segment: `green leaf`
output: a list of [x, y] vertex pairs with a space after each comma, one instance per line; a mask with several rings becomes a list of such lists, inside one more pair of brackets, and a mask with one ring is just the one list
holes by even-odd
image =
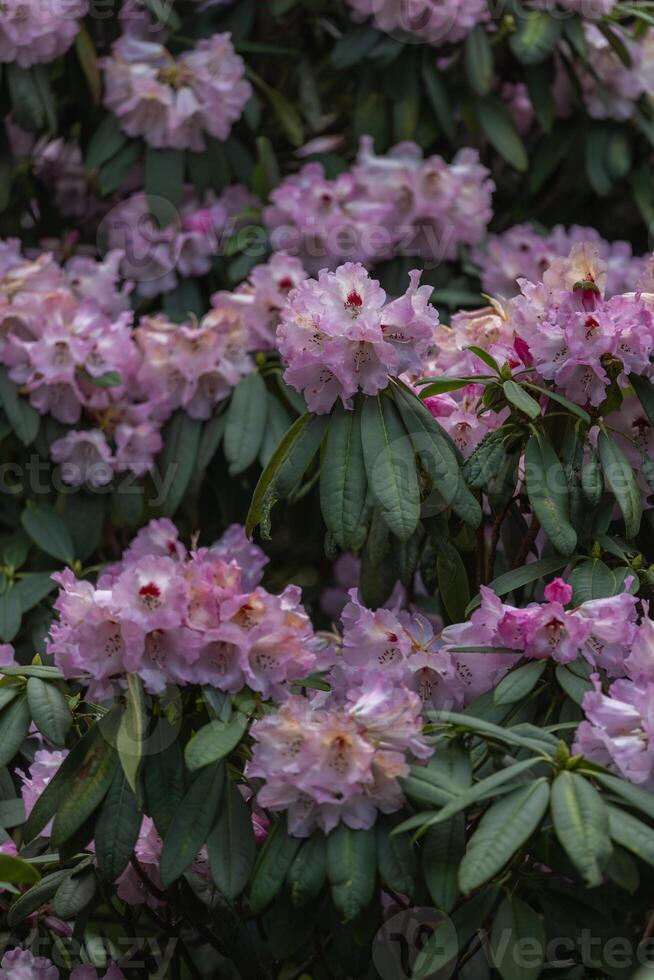
[[174, 813], [164, 840], [160, 864], [161, 881], [166, 888], [183, 875], [190, 866], [208, 837], [220, 805], [225, 777], [224, 768], [220, 763], [205, 768], [199, 773]]
[[613, 572], [605, 563], [598, 559], [591, 559], [575, 567], [568, 577], [568, 583], [573, 587], [573, 599], [574, 605], [580, 605], [585, 602], [615, 595], [617, 591], [616, 579]]
[[589, 887], [598, 887], [602, 883], [603, 871], [611, 856], [612, 850], [609, 833], [609, 818], [605, 803], [589, 781], [576, 773], [565, 771], [558, 775], [552, 786], [551, 809], [556, 835], [569, 858]]
[[[101, 196], [105, 197], [112, 194], [120, 188], [129, 175], [137, 161], [142, 158], [143, 150], [141, 141], [130, 140], [116, 153], [101, 165], [98, 176], [98, 189]], [[126, 245], [130, 243], [129, 232], [126, 232], [124, 239]]]
[[654, 426], [654, 386], [648, 378], [643, 375], [630, 374], [629, 381], [635, 392], [650, 424]]
[[68, 874], [59, 885], [54, 896], [53, 907], [55, 914], [64, 919], [73, 918], [83, 912], [92, 901], [96, 888], [96, 880], [95, 873], [92, 868], [85, 868], [80, 874]]
[[467, 35], [464, 42], [464, 61], [467, 78], [471, 88], [477, 95], [485, 96], [491, 91], [493, 80], [493, 54], [487, 31], [482, 25], [476, 25]]
[[300, 907], [319, 895], [326, 880], [327, 874], [327, 847], [325, 835], [320, 831], [315, 831], [311, 837], [303, 842], [288, 871], [287, 882], [291, 892], [291, 900], [294, 906]]
[[380, 35], [378, 31], [367, 25], [362, 25], [352, 29], [338, 39], [331, 52], [331, 64], [337, 71], [352, 67], [361, 63], [380, 40]]
[[462, 892], [468, 893], [484, 884], [500, 871], [537, 829], [547, 810], [550, 796], [549, 783], [543, 777], [526, 786], [513, 791], [491, 805], [483, 815], [469, 843], [459, 870], [459, 882]]
[[574, 551], [577, 541], [577, 535], [569, 520], [569, 508], [568, 487], [563, 467], [551, 444], [543, 432], [530, 436], [525, 453], [525, 472], [528, 496], [532, 507], [550, 541], [560, 554], [569, 555]]
[[13, 173], [14, 169], [12, 153], [6, 131], [3, 130], [0, 134], [0, 214], [6, 211], [11, 201]]
[[374, 830], [354, 830], [341, 823], [327, 837], [327, 864], [333, 904], [345, 922], [350, 921], [358, 916], [369, 904], [373, 898], [376, 874], [376, 839]]
[[49, 902], [53, 897], [62, 881], [68, 877], [68, 872], [61, 870], [44, 877], [19, 897], [9, 910], [7, 917], [7, 924], [11, 927], [16, 926], [35, 911]]
[[605, 480], [616, 500], [624, 518], [626, 535], [628, 539], [633, 539], [639, 532], [642, 516], [642, 496], [631, 466], [617, 442], [603, 430], [599, 430], [598, 447], [600, 461]]
[[224, 450], [229, 466], [230, 475], [234, 476], [246, 470], [257, 458], [262, 442], [265, 430], [267, 416], [266, 412], [267, 394], [265, 382], [259, 372], [253, 372], [243, 378], [235, 388], [227, 411], [224, 440]]
[[361, 414], [360, 410], [348, 411], [339, 403], [332, 412], [326, 439], [321, 468], [320, 491], [321, 508], [326, 527], [332, 533], [337, 544], [344, 551], [352, 547], [358, 540], [366, 504], [367, 482], [361, 434]]
[[51, 135], [55, 136], [57, 129], [57, 110], [50, 80], [50, 76], [48, 66], [44, 64], [36, 64], [31, 69], [32, 76], [39, 99], [43, 108], [44, 114], [48, 129]]
[[127, 674], [126, 708], [122, 714], [116, 736], [116, 747], [124, 774], [132, 791], [137, 794], [138, 780], [142, 759], [148, 721], [142, 684], [140, 678], [134, 674]]
[[[406, 429], [410, 436], [414, 451], [420, 457], [421, 463], [432, 479], [435, 488], [444, 500], [465, 523], [477, 528], [481, 522], [481, 509], [479, 503], [465, 484], [456, 453], [446, 434], [422, 402], [413, 395], [398, 387], [395, 390], [395, 398]], [[365, 435], [363, 435], [365, 451]]]
[[36, 677], [30, 677], [27, 682], [27, 693], [29, 708], [33, 719], [39, 731], [55, 745], [61, 747], [65, 746], [66, 736], [71, 728], [73, 719], [65, 697], [56, 685]]
[[147, 144], [145, 153], [144, 168], [144, 188], [148, 198], [148, 205], [156, 215], [158, 211], [158, 199], [162, 199], [167, 204], [177, 208], [181, 202], [184, 183], [184, 176], [185, 158], [184, 151], [176, 149], [157, 149]]
[[517, 17], [517, 29], [510, 35], [509, 44], [514, 55], [524, 65], [532, 65], [540, 63], [551, 55], [557, 43], [561, 33], [562, 27], [560, 19], [544, 11], [529, 11]]
[[233, 902], [244, 890], [250, 877], [256, 854], [256, 845], [251, 818], [251, 814], [236, 784], [229, 780], [217, 822], [207, 841], [210, 868], [214, 882], [228, 901]]
[[[493, 960], [502, 980], [537, 980], [541, 972], [545, 958], [546, 936], [541, 917], [522, 899], [512, 895], [505, 898], [494, 917], [491, 938]], [[521, 955], [521, 944], [528, 944], [529, 956]]]
[[102, 726], [95, 723], [72, 749], [37, 800], [23, 828], [23, 838], [25, 842], [31, 841], [44, 828], [67, 799], [74, 781], [82, 774], [89, 779], [93, 779], [98, 771], [102, 771], [106, 766], [106, 754], [110, 748], [102, 735]]
[[604, 488], [602, 475], [594, 449], [590, 446], [588, 460], [582, 469], [581, 476], [581, 484], [584, 495], [592, 507], [597, 507], [601, 501]]
[[541, 757], [524, 760], [492, 774], [461, 793], [436, 813], [430, 812], [420, 813], [404, 821], [396, 831], [419, 828], [421, 835], [429, 828], [448, 820], [482, 798], [489, 796], [505, 784], [538, 764], [542, 763]]
[[253, 874], [250, 892], [250, 905], [253, 913], [258, 914], [271, 903], [281, 888], [302, 842], [299, 838], [289, 836], [286, 826], [286, 820], [282, 817], [277, 820], [259, 853]]
[[289, 493], [300, 480], [318, 450], [330, 418], [324, 415], [318, 416], [307, 412], [295, 421], [284, 437], [262, 473], [255, 489], [246, 521], [246, 532], [249, 536], [258, 524], [262, 524], [262, 533], [265, 537], [269, 528], [269, 514], [276, 501]]
[[163, 434], [164, 449], [156, 463], [161, 479], [167, 482], [164, 499], [160, 503], [160, 509], [163, 516], [172, 517], [181, 504], [194, 471], [202, 428], [202, 423], [189, 417], [185, 411], [179, 409], [166, 425]]
[[578, 705], [582, 704], [584, 696], [588, 691], [593, 690], [593, 686], [590, 681], [579, 676], [563, 665], [557, 665], [555, 669], [555, 674], [557, 681], [568, 697]]
[[10, 586], [5, 593], [0, 595], [0, 639], [6, 643], [12, 642], [17, 634], [20, 628], [22, 617], [22, 609], [19, 595], [14, 587]]
[[500, 368], [497, 361], [488, 351], [481, 347], [476, 345], [467, 345], [463, 348], [470, 351], [491, 369], [494, 374], [499, 375], [500, 373]]
[[[552, 556], [528, 564], [520, 568], [512, 570], [499, 576], [490, 583], [488, 587], [494, 591], [498, 596], [502, 597], [531, 583], [561, 570], [569, 564], [568, 559]], [[476, 596], [466, 609], [466, 619], [480, 603], [480, 597]]]
[[426, 93], [437, 121], [447, 138], [453, 141], [455, 136], [455, 125], [449, 95], [446, 87], [439, 76], [432, 58], [425, 58], [421, 70]]
[[74, 547], [72, 538], [64, 520], [50, 505], [42, 503], [27, 506], [21, 516], [21, 524], [30, 538], [43, 552], [70, 566], [74, 561]]
[[458, 870], [465, 851], [465, 822], [463, 813], [459, 813], [452, 818], [430, 828], [423, 841], [421, 852], [423, 873], [430, 896], [436, 907], [447, 913], [451, 912], [459, 898]]
[[41, 875], [36, 867], [28, 862], [17, 857], [5, 854], [0, 854], [0, 881], [14, 884], [29, 885], [33, 885], [41, 879]]
[[4, 707], [0, 714], [0, 767], [8, 764], [16, 754], [27, 736], [31, 719], [27, 698], [25, 694], [21, 694]]
[[[71, 838], [96, 810], [108, 792], [119, 764], [118, 756], [112, 746], [102, 738], [98, 741], [96, 751], [68, 783], [67, 791], [59, 803], [54, 820], [51, 837], [54, 846], [59, 847]], [[57, 774], [62, 772], [63, 765]]]
[[144, 786], [148, 812], [152, 817], [160, 837], [165, 838], [172, 820], [184, 796], [185, 785], [183, 755], [180, 743], [176, 739], [173, 729], [160, 721], [158, 732], [161, 750], [148, 756], [148, 761], [143, 770]]
[[22, 68], [14, 63], [5, 65], [5, 69], [13, 113], [14, 122], [21, 128], [31, 133], [40, 133], [45, 127], [45, 111], [33, 73], [30, 69]]
[[523, 142], [516, 129], [514, 121], [509, 111], [497, 97], [489, 97], [477, 102], [477, 116], [482, 130], [491, 144], [497, 151], [511, 166], [520, 171], [526, 171], [528, 166], [528, 158]]
[[396, 408], [389, 398], [379, 395], [372, 397], [367, 397], [363, 405], [361, 423], [361, 435], [366, 472], [370, 488], [381, 508], [384, 520], [390, 530], [401, 540], [407, 540], [416, 529], [420, 514], [420, 497], [413, 448]]
[[239, 712], [235, 712], [227, 722], [216, 720], [210, 722], [198, 731], [187, 744], [185, 751], [185, 758], [188, 768], [193, 771], [214, 763], [228, 755], [240, 742], [247, 728], [248, 720], [246, 716]]
[[531, 693], [542, 675], [547, 664], [544, 660], [532, 662], [513, 670], [503, 678], [494, 690], [494, 702], [498, 705], [512, 704], [525, 698]]
[[548, 62], [528, 66], [525, 70], [525, 77], [531, 103], [539, 123], [544, 131], [550, 135], [556, 119], [556, 105], [552, 93], [554, 78], [553, 62]]
[[467, 571], [460, 554], [454, 546], [444, 542], [439, 547], [437, 558], [437, 574], [439, 595], [451, 622], [456, 623], [463, 622], [465, 618], [465, 611], [470, 599], [470, 594]]
[[285, 434], [293, 421], [281, 399], [268, 390], [266, 406], [266, 426], [259, 453], [259, 460], [262, 468], [267, 465]]
[[522, 386], [511, 380], [508, 380], [503, 383], [503, 390], [507, 400], [513, 406], [533, 420], [539, 418], [541, 414], [541, 408], [537, 401], [528, 394]]
[[593, 779], [606, 789], [619, 796], [630, 805], [639, 810], [651, 819], [654, 812], [654, 794], [620, 778], [607, 773], [599, 772], [592, 772]]
[[88, 144], [85, 157], [85, 170], [90, 171], [97, 171], [101, 165], [110, 159], [121, 150], [127, 141], [126, 135], [121, 131], [116, 117], [112, 114], [107, 114], [95, 131]]
[[573, 403], [560, 394], [549, 389], [529, 382], [522, 382], [525, 386], [537, 392], [542, 395], [546, 395], [549, 399], [560, 405], [584, 421], [587, 425], [591, 425], [591, 417], [586, 411]]
[[623, 810], [609, 804], [608, 808], [610, 834], [611, 839], [650, 865], [654, 867], [654, 830]]
[[505, 442], [506, 433], [502, 429], [489, 433], [466, 460], [463, 467], [463, 475], [469, 487], [475, 490], [479, 490], [498, 476], [507, 457]]
[[409, 834], [392, 835], [392, 831], [399, 821], [395, 818], [379, 815], [375, 826], [377, 846], [377, 864], [381, 880], [388, 886], [401, 894], [413, 894], [415, 888], [416, 870], [416, 857]]
[[87, 29], [83, 23], [79, 23], [79, 29], [75, 41], [75, 48], [80, 65], [87, 81], [92, 100], [95, 105], [99, 104], [102, 90], [102, 83], [95, 45]]
[[95, 852], [100, 876], [110, 882], [117, 880], [130, 862], [140, 830], [142, 817], [135, 795], [126, 778], [122, 768], [116, 767], [112, 783], [100, 809], [94, 830]]
[[0, 370], [0, 401], [12, 429], [20, 441], [25, 445], [29, 445], [34, 442], [40, 426], [40, 417], [37, 411], [31, 406], [26, 398], [19, 395], [17, 386], [9, 379], [7, 369], [3, 367]]

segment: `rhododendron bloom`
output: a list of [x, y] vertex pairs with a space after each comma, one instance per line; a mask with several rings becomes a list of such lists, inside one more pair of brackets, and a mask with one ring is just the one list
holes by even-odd
[[[61, 588], [55, 604], [60, 620], [51, 625], [47, 648], [66, 677], [91, 676], [91, 689], [105, 695], [126, 672], [139, 674], [149, 692], [161, 693], [167, 684], [207, 683], [234, 694], [247, 686], [265, 698], [284, 698], [289, 681], [300, 680], [312, 672], [317, 662], [317, 642], [310, 622], [302, 606], [300, 589], [290, 585], [278, 596], [256, 585], [267, 559], [258, 548], [246, 541], [243, 530], [233, 525], [215, 547], [187, 553], [170, 521], [158, 520], [141, 530], [119, 564], [102, 573], [96, 585], [78, 580], [70, 570], [54, 575]], [[237, 561], [243, 561], [243, 575]]]
[[187, 149], [201, 153], [205, 148], [205, 133], [222, 140], [228, 137], [233, 123], [240, 117], [252, 91], [250, 84], [244, 80], [244, 64], [233, 48], [229, 34], [218, 34], [199, 40], [193, 49], [175, 58], [161, 44], [140, 40], [126, 33], [113, 44], [111, 55], [100, 60], [105, 76], [105, 105], [116, 114], [124, 131], [131, 136], [143, 136], [151, 146]]
[[436, 46], [461, 40], [478, 23], [482, 23], [488, 20], [490, 16], [488, 6], [483, 0], [347, 0], [358, 20], [371, 16], [379, 29], [383, 31], [417, 36], [422, 41]]
[[28, 950], [14, 948], [4, 953], [0, 963], [0, 980], [59, 980], [59, 970], [50, 960], [44, 957], [36, 957]]
[[3, 0], [0, 21], [0, 62], [12, 62], [24, 69], [36, 64], [50, 62], [61, 56], [72, 46], [79, 29], [77, 20], [88, 12], [88, 0], [41, 0], [37, 3], [27, 3], [23, 0]]
[[389, 377], [408, 371], [417, 371], [432, 342], [438, 318], [436, 310], [429, 305], [431, 286], [419, 286], [420, 272], [410, 273], [411, 285], [404, 296], [387, 303], [385, 292], [376, 280], [371, 279], [361, 264], [348, 263], [332, 273], [325, 270], [315, 279], [306, 280], [290, 293], [283, 311], [277, 334], [279, 348], [286, 365], [285, 380], [304, 394], [309, 408], [319, 413], [328, 412], [339, 396], [346, 408], [351, 408], [353, 396], [360, 390], [371, 396], [387, 386]]

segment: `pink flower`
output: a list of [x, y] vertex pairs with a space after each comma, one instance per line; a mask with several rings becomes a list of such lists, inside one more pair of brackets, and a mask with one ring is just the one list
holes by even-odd
[[0, 21], [0, 62], [15, 62], [22, 68], [27, 68], [35, 64], [51, 62], [66, 52], [74, 41], [79, 29], [77, 20], [88, 12], [88, 0], [42, 0], [37, 4], [27, 4], [20, 0], [3, 0], [2, 17]]
[[93, 487], [101, 487], [110, 483], [113, 478], [113, 457], [109, 446], [103, 433], [98, 430], [85, 430], [81, 431], [71, 431], [65, 436], [54, 441], [50, 448], [52, 460], [62, 466], [62, 477], [66, 483], [75, 486], [81, 486], [87, 483]]
[[131, 136], [143, 136], [153, 147], [169, 147], [202, 152], [205, 148], [205, 133], [222, 140], [228, 137], [233, 123], [240, 117], [252, 91], [250, 84], [244, 80], [244, 64], [233, 48], [229, 34], [218, 34], [199, 40], [194, 48], [176, 58], [160, 44], [141, 40], [126, 33], [115, 42], [110, 56], [101, 59], [105, 82], [105, 105], [116, 114], [124, 131]]
[[590, 624], [573, 614], [567, 614], [559, 601], [550, 601], [547, 605], [543, 605], [528, 619], [525, 632], [527, 644], [525, 652], [526, 656], [542, 659], [551, 658], [561, 663], [567, 663], [576, 660], [591, 630]]
[[560, 578], [556, 578], [544, 588], [544, 594], [545, 598], [548, 602], [559, 603], [565, 606], [570, 603], [573, 593], [572, 587]]
[[383, 157], [375, 156], [371, 137], [362, 137], [356, 167], [332, 180], [327, 180], [321, 163], [309, 163], [297, 174], [287, 178], [270, 195], [271, 204], [264, 212], [264, 221], [269, 230], [274, 249], [297, 253], [308, 271], [314, 273], [326, 267], [331, 268], [346, 260], [368, 264], [391, 258], [397, 251], [439, 262], [456, 257], [460, 243], [476, 244], [480, 242], [492, 215], [491, 198], [494, 185], [486, 168], [481, 165], [477, 151], [470, 149], [460, 150], [450, 164], [437, 155], [424, 160], [421, 149], [414, 143], [401, 143]]
[[0, 962], [0, 980], [59, 980], [59, 970], [51, 961], [43, 957], [36, 957], [28, 950], [24, 950], [17, 947], [6, 952]]
[[598, 675], [593, 675], [595, 690], [585, 695], [583, 705], [587, 720], [581, 723], [577, 731], [573, 751], [615, 771], [625, 778], [650, 790], [654, 789], [654, 747], [651, 709], [654, 685], [648, 684], [640, 686], [629, 680], [617, 680], [610, 687], [608, 696], [603, 694]]
[[489, 8], [482, 0], [410, 0], [403, 2], [396, 0], [348, 0], [356, 19], [372, 17], [376, 26], [385, 33], [413, 34], [422, 41], [435, 46], [462, 40], [476, 24], [489, 20]]
[[410, 370], [418, 370], [431, 343], [439, 315], [428, 303], [431, 287], [419, 287], [419, 272], [411, 273], [411, 286], [403, 298], [386, 304], [386, 295], [377, 281], [370, 278], [361, 264], [348, 263], [332, 273], [323, 270], [317, 280], [307, 280], [289, 294], [277, 333], [279, 349], [286, 364], [285, 378], [293, 387], [304, 392], [309, 408], [319, 413], [327, 413], [338, 397], [350, 409], [353, 396], [359, 390], [371, 395], [387, 386], [389, 376]]

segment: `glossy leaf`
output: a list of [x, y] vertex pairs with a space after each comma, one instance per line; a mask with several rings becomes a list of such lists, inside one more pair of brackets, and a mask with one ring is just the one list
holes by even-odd
[[215, 819], [223, 795], [224, 777], [224, 768], [220, 763], [205, 768], [199, 773], [175, 811], [165, 836], [161, 855], [160, 868], [162, 884], [166, 887], [179, 878], [187, 871], [208, 837]]

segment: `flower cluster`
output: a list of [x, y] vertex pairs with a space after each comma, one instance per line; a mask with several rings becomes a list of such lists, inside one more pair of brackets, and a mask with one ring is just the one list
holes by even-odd
[[0, 62], [16, 63], [22, 68], [27, 68], [35, 64], [51, 62], [65, 53], [73, 43], [79, 29], [77, 20], [88, 12], [89, 5], [88, 0], [41, 0], [27, 3], [23, 0], [3, 0], [0, 22]]
[[574, 225], [567, 229], [559, 224], [546, 234], [542, 234], [528, 223], [513, 226], [503, 233], [489, 236], [485, 243], [473, 250], [473, 258], [480, 268], [482, 286], [485, 293], [495, 296], [511, 297], [519, 291], [518, 280], [523, 279], [533, 282], [539, 281], [556, 257], [566, 257], [575, 245], [588, 242], [596, 248], [600, 257], [606, 264], [606, 293], [610, 296], [634, 290], [645, 269], [645, 258], [633, 256], [631, 244], [625, 241], [607, 242], [595, 229]]
[[[574, 245], [569, 256], [554, 258], [537, 282], [519, 279], [520, 293], [506, 302], [495, 301], [489, 308], [457, 315], [452, 320], [452, 328], [438, 328], [434, 350], [422, 374], [447, 373], [459, 376], [484, 374], [488, 367], [467, 348], [470, 344], [482, 347], [500, 363], [532, 372], [534, 380], [554, 383], [564, 396], [582, 406], [599, 407], [605, 399], [609, 384], [616, 383], [628, 394], [630, 374], [651, 376], [651, 355], [654, 350], [654, 312], [651, 293], [651, 268], [636, 262], [641, 271], [636, 291], [605, 297], [609, 268], [592, 243]], [[436, 416], [452, 414], [449, 396], [439, 396], [427, 402]], [[482, 389], [473, 384], [452, 394], [451, 401], [460, 406], [462, 399], [478, 397]], [[498, 419], [487, 418], [483, 424], [493, 427]]]
[[483, 0], [406, 0], [348, 0], [355, 18], [361, 20], [372, 17], [376, 26], [386, 33], [397, 33], [414, 35], [422, 41], [436, 46], [442, 44], [458, 41], [465, 37], [476, 24], [487, 21], [490, 15], [488, 4]]
[[121, 270], [124, 277], [134, 281], [139, 294], [148, 298], [172, 290], [178, 285], [179, 279], [206, 275], [210, 271], [213, 259], [220, 251], [221, 243], [239, 228], [239, 214], [257, 205], [257, 200], [242, 184], [230, 185], [219, 198], [209, 194], [200, 202], [187, 187], [179, 210], [167, 206], [166, 213], [155, 214], [145, 194], [141, 192], [131, 195], [115, 206], [102, 222], [102, 232], [108, 249], [123, 251]]
[[[372, 18], [378, 30], [403, 38], [414, 36], [422, 42], [437, 46], [462, 40], [477, 24], [486, 23], [491, 20], [491, 10], [485, 0], [347, 0], [357, 21]], [[591, 19], [598, 19], [610, 13], [617, 0], [541, 0], [537, 0], [530, 6], [544, 10], [553, 11], [555, 7], [565, 9]]]
[[[630, 62], [627, 66], [603, 32], [594, 24], [586, 23], [584, 27], [585, 40], [593, 68], [592, 72], [582, 64], [575, 63], [575, 71], [580, 84], [582, 97], [586, 110], [591, 117], [599, 119], [613, 119], [622, 121], [632, 118], [636, 103], [644, 94], [651, 97], [654, 93], [652, 70], [654, 66], [654, 39], [650, 31], [635, 40], [625, 36], [623, 41]], [[559, 61], [557, 69], [557, 100], [560, 109], [570, 100], [572, 84], [565, 66]]]
[[[627, 591], [612, 597], [588, 601], [571, 610], [567, 608], [572, 600], [573, 589], [566, 583], [557, 578], [544, 589], [545, 603], [534, 602], [521, 609], [505, 603], [488, 587], [481, 586], [482, 603], [467, 622], [446, 627], [440, 638], [446, 649], [453, 647], [498, 647], [532, 659], [550, 659], [563, 664], [573, 662], [581, 653], [588, 662], [614, 676], [623, 674], [623, 665], [638, 632], [637, 619], [637, 599]], [[487, 654], [481, 655], [480, 671], [486, 663]]]
[[205, 133], [223, 141], [228, 137], [233, 123], [240, 117], [252, 91], [249, 82], [245, 81], [243, 60], [235, 53], [229, 34], [218, 34], [199, 40], [192, 50], [175, 57], [161, 44], [142, 40], [126, 33], [113, 45], [111, 55], [101, 60], [105, 84], [105, 105], [119, 118], [121, 127], [131, 137], [144, 137], [152, 147], [186, 149], [201, 153], [206, 148]]
[[491, 688], [516, 661], [515, 655], [499, 652], [481, 658], [446, 650], [440, 637], [425, 616], [380, 609], [374, 612], [361, 605], [355, 588], [342, 614], [343, 630], [341, 649], [327, 676], [331, 692], [307, 697], [290, 697], [277, 712], [254, 723], [250, 732], [256, 741], [247, 776], [264, 780], [256, 799], [266, 809], [287, 811], [291, 834], [305, 837], [317, 826], [327, 833], [341, 820], [352, 828], [369, 828], [379, 812], [392, 812], [402, 807], [403, 797], [397, 780], [408, 773], [407, 758], [426, 759], [433, 751], [422, 736], [422, 713], [424, 709], [461, 707]]
[[622, 664], [619, 679], [615, 680], [605, 693], [598, 673], [592, 676], [594, 689], [586, 694], [583, 701], [583, 709], [587, 719], [578, 726], [573, 750], [600, 764], [617, 772], [625, 778], [654, 791], [654, 725], [652, 719], [652, 707], [654, 691], [654, 622], [646, 617], [637, 631], [628, 655]]
[[402, 297], [386, 303], [386, 294], [377, 281], [370, 278], [362, 264], [347, 263], [333, 272], [322, 271], [317, 280], [307, 279], [289, 293], [277, 333], [278, 346], [286, 365], [285, 380], [304, 394], [309, 408], [319, 413], [327, 413], [339, 397], [347, 408], [351, 408], [353, 396], [360, 390], [371, 396], [388, 385], [388, 378], [409, 371], [417, 371], [433, 341], [438, 314], [429, 303], [431, 286], [419, 286], [420, 272], [410, 273], [410, 287]]
[[264, 557], [248, 543], [242, 530], [232, 528], [228, 538], [211, 548], [201, 548], [189, 554], [179, 540], [175, 526], [165, 519], [153, 522], [141, 530], [120, 564], [102, 573], [95, 587], [89, 582], [78, 580], [69, 569], [55, 576], [61, 588], [55, 604], [60, 620], [51, 627], [47, 647], [65, 677], [91, 676], [92, 689], [99, 693], [110, 693], [112, 679], [122, 679], [127, 672], [139, 675], [150, 692], [161, 693], [167, 684], [209, 684], [232, 694], [247, 686], [267, 698], [285, 695], [287, 682], [307, 676], [316, 664], [316, 643], [311, 624], [300, 603], [300, 589], [291, 585], [277, 596], [258, 586]]
[[578, 404], [598, 407], [605, 398], [607, 386], [616, 379], [626, 388], [625, 375], [649, 374], [651, 370], [650, 355], [654, 348], [654, 320], [650, 303], [639, 293], [603, 298], [607, 279], [606, 266], [593, 246], [582, 244], [574, 247], [569, 257], [554, 260], [539, 283], [521, 282], [521, 294], [509, 301], [509, 317], [516, 339], [514, 347], [521, 361], [534, 368], [543, 379], [554, 382], [564, 395]]
[[0, 361], [37, 411], [72, 427], [88, 421], [90, 428], [75, 428], [53, 441], [50, 450], [53, 461], [62, 466], [62, 479], [71, 484], [107, 485], [116, 473], [129, 471], [140, 477], [149, 470], [162, 447], [161, 428], [176, 408], [183, 407], [193, 418], [208, 419], [215, 406], [253, 366], [248, 351], [257, 345], [248, 325], [232, 302], [218, 301], [201, 321], [177, 326], [164, 317], [144, 317], [134, 330], [129, 303], [129, 284], [118, 288], [118, 270], [124, 254], [117, 250], [109, 252], [103, 263], [79, 255], [62, 266], [47, 252], [30, 261], [22, 255], [16, 241], [0, 242]]
[[284, 252], [275, 252], [267, 262], [255, 266], [248, 278], [231, 293], [219, 292], [212, 297], [212, 308], [232, 312], [242, 324], [249, 338], [250, 349], [264, 351], [273, 350], [277, 347], [276, 335], [282, 311], [291, 290], [299, 286], [308, 277], [299, 259]]
[[256, 796], [260, 805], [274, 811], [286, 811], [290, 833], [296, 836], [308, 837], [316, 826], [328, 834], [341, 820], [354, 829], [368, 828], [373, 825], [378, 811], [393, 812], [401, 807], [403, 798], [397, 779], [408, 774], [407, 751], [422, 758], [432, 753], [421, 735], [420, 698], [408, 691], [402, 691], [383, 681], [377, 681], [372, 688], [342, 702], [331, 699], [323, 705], [298, 696], [288, 698], [278, 711], [255, 722], [250, 730], [255, 742], [247, 773], [250, 778], [263, 778], [264, 784]]
[[481, 165], [477, 151], [469, 148], [460, 150], [449, 165], [439, 155], [424, 159], [419, 147], [412, 143], [401, 143], [382, 158], [374, 155], [372, 138], [363, 136], [355, 168], [331, 180], [326, 180], [323, 165], [309, 162], [298, 174], [285, 179], [272, 193], [264, 217], [274, 248], [297, 253], [311, 273], [349, 259], [369, 264], [391, 257], [398, 252], [438, 262], [456, 257], [459, 245], [480, 243], [492, 215], [491, 200], [494, 186], [487, 169]]
[[192, 418], [208, 419], [216, 404], [227, 396], [243, 375], [252, 370], [252, 362], [247, 353], [249, 346], [249, 336], [240, 318], [235, 315], [228, 303], [215, 307], [197, 323], [182, 325], [173, 323], [163, 316], [147, 317], [142, 318], [134, 333], [140, 354], [140, 364], [136, 377], [139, 388], [147, 394], [155, 417], [166, 418], [178, 407], [183, 407]]
[[[52, 961], [44, 957], [36, 956], [29, 950], [16, 947], [4, 953], [0, 965], [0, 980], [60, 980], [61, 975], [59, 970]], [[102, 976], [104, 980], [125, 980], [125, 976], [122, 970], [112, 962], [101, 975], [93, 966], [75, 966], [70, 974], [70, 980], [98, 980]]]

